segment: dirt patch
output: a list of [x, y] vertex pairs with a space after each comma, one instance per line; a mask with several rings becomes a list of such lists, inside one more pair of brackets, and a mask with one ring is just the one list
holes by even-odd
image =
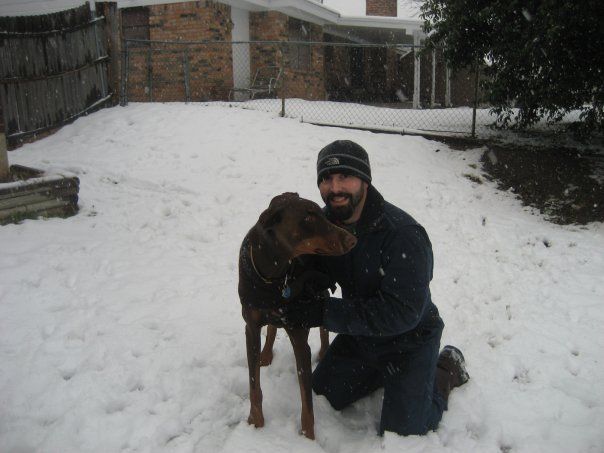
[[498, 182], [500, 189], [512, 191], [527, 205], [538, 209], [546, 219], [558, 224], [585, 224], [591, 222], [604, 222], [604, 156], [601, 152], [590, 150], [581, 151], [576, 149], [523, 147], [508, 145], [496, 145], [488, 144], [482, 158], [483, 168], [488, 177]]

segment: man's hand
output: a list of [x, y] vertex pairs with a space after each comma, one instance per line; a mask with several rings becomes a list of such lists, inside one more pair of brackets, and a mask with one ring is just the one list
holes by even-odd
[[303, 273], [290, 282], [288, 288], [284, 289], [284, 298], [291, 300], [311, 300], [315, 298], [317, 294], [322, 292], [327, 289], [331, 289], [332, 292], [335, 291], [335, 284], [328, 274], [314, 270], [310, 270]]

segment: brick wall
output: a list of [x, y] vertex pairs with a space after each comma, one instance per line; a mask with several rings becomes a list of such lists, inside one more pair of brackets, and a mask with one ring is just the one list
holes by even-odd
[[[268, 12], [256, 12], [249, 15], [250, 21], [249, 25], [250, 41], [287, 41], [287, 16], [281, 13], [270, 11]], [[261, 45], [250, 45], [250, 73], [252, 77], [260, 67], [275, 66], [282, 66], [282, 55], [281, 50], [277, 44], [269, 45], [263, 44]]]
[[366, 15], [371, 16], [386, 16], [397, 17], [397, 0], [366, 0]]
[[[185, 67], [189, 68], [189, 99], [193, 101], [226, 100], [233, 85], [233, 55], [230, 43], [233, 24], [230, 18], [230, 6], [207, 0], [203, 1], [156, 5], [131, 10], [131, 14], [122, 14], [122, 19], [141, 21], [139, 17], [148, 15], [148, 38], [153, 41], [211, 41], [211, 43], [185, 46], [176, 44], [162, 45], [135, 45], [129, 50], [129, 85], [128, 96], [130, 101], [181, 101], [185, 99]], [[296, 69], [289, 59], [288, 35], [291, 23], [289, 17], [276, 11], [250, 13], [250, 40], [255, 41], [278, 41], [274, 44], [250, 44], [250, 77], [254, 76], [258, 68], [269, 66], [284, 67], [281, 90], [285, 89], [287, 97], [295, 97], [310, 100], [321, 100], [326, 98], [324, 76], [324, 49], [320, 46], [313, 46], [307, 54], [309, 63], [304, 69]], [[322, 27], [304, 22], [305, 35], [311, 42], [321, 42], [323, 38]], [[135, 32], [141, 34], [140, 28]]]
[[[129, 99], [133, 101], [181, 101], [185, 99], [185, 68], [188, 67], [189, 73], [190, 101], [200, 101], [226, 99], [233, 83], [231, 46], [223, 44], [209, 44], [189, 46], [175, 45], [131, 48], [130, 56]], [[217, 3], [209, 0], [202, 1], [155, 5], [148, 6], [149, 38], [153, 40], [178, 41], [231, 41], [232, 23], [230, 17], [230, 6]]]
[[[251, 72], [252, 77], [260, 66], [285, 66], [281, 89], [285, 89], [287, 98], [299, 98], [309, 100], [322, 100], [326, 98], [324, 76], [324, 49], [320, 46], [312, 46], [310, 56], [310, 67], [306, 69], [293, 69], [287, 61], [287, 44], [282, 47], [278, 44], [272, 45], [252, 45], [250, 50]], [[286, 43], [288, 39], [288, 16], [277, 11], [250, 13], [250, 39], [261, 41], [280, 41]], [[321, 42], [323, 38], [322, 27], [307, 22], [306, 26], [310, 34], [309, 40], [315, 42]]]
[[[324, 47], [320, 45], [316, 46], [311, 46], [310, 55], [310, 66], [308, 70], [287, 68], [286, 73], [286, 88], [288, 97], [299, 98], [309, 100], [322, 100], [326, 99], [325, 83], [324, 76]], [[310, 42], [321, 42], [323, 39], [322, 27], [312, 24], [308, 24], [310, 32]]]

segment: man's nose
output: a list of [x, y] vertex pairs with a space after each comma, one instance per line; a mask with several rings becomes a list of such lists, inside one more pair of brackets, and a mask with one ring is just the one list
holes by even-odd
[[330, 192], [334, 193], [338, 193], [341, 192], [341, 184], [338, 179], [334, 178], [331, 178], [329, 181], [329, 186]]

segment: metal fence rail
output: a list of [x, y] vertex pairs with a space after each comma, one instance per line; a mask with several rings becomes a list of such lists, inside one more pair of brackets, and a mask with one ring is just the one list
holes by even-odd
[[202, 42], [126, 40], [123, 47], [123, 66], [121, 102], [164, 102], [168, 101], [223, 102], [229, 105], [272, 112], [314, 123], [404, 132], [435, 133], [473, 135], [477, 128], [486, 127], [493, 121], [486, 110], [478, 110], [473, 124], [473, 110], [477, 102], [476, 77], [472, 74], [452, 75], [445, 65], [441, 55], [434, 53], [420, 53], [420, 48], [409, 45], [378, 45], [331, 42], [254, 41], [250, 42]]

